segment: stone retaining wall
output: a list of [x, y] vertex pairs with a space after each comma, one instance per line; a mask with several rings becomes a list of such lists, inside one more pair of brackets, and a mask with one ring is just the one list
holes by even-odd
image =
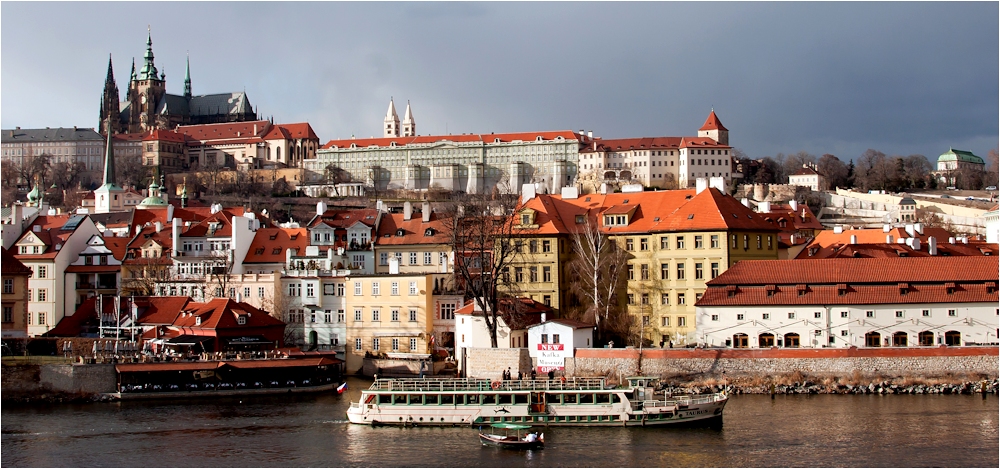
[[111, 393], [117, 390], [117, 377], [114, 364], [101, 364], [93, 365], [75, 364], [73, 365], [20, 365], [3, 367], [2, 387], [3, 399], [31, 400], [46, 399], [52, 395], [57, 395], [69, 398], [87, 398], [103, 393]]
[[[997, 377], [1000, 366], [997, 347], [936, 347], [931, 348], [761, 349], [644, 349], [641, 355], [638, 349], [577, 349], [575, 357], [565, 359], [565, 371], [556, 375], [577, 376], [610, 376], [643, 374], [659, 376], [697, 375], [710, 376], [764, 376], [800, 372], [835, 375], [863, 374], [931, 377], [959, 373]], [[468, 377], [496, 379], [506, 367], [511, 367], [514, 376], [519, 371], [528, 375], [533, 365], [526, 349], [504, 349], [468, 348], [466, 368]]]

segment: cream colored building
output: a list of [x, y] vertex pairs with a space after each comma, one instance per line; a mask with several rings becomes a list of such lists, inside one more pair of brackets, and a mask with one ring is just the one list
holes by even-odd
[[354, 373], [362, 369], [365, 354], [379, 355], [386, 353], [404, 353], [425, 354], [430, 353], [429, 344], [433, 328], [433, 309], [434, 305], [432, 291], [434, 276], [430, 274], [390, 275], [352, 275], [345, 278], [348, 290], [345, 297], [346, 316], [346, 373]]

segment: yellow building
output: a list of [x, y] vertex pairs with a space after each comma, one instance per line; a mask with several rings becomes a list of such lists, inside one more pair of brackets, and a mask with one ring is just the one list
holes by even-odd
[[429, 203], [425, 202], [419, 212], [414, 213], [410, 202], [405, 202], [403, 213], [384, 213], [380, 220], [374, 246], [376, 260], [375, 271], [379, 273], [390, 273], [390, 259], [395, 258], [398, 263], [398, 273], [408, 274], [425, 273], [445, 273], [454, 271], [450, 232], [445, 221], [432, 211]]
[[11, 252], [2, 247], [2, 279], [3, 283], [2, 298], [2, 338], [27, 337], [28, 291], [28, 280], [32, 275], [32, 270], [19, 261]]
[[347, 291], [345, 304], [346, 312], [346, 369], [349, 374], [361, 370], [366, 354], [378, 355], [386, 353], [404, 353], [425, 354], [430, 353], [430, 339], [433, 327], [433, 294], [434, 274], [405, 274], [401, 275], [353, 275], [346, 278]]
[[520, 283], [514, 270], [515, 282], [528, 292], [545, 291], [562, 292], [560, 301], [567, 306], [581, 302], [570, 279], [575, 277], [567, 266], [578, 256], [573, 239], [594, 223], [602, 235], [610, 237], [624, 253], [621, 260], [623, 291], [614, 298], [634, 318], [635, 332], [640, 333], [647, 343], [684, 345], [695, 341], [695, 304], [705, 291], [706, 283], [740, 260], [778, 258], [778, 229], [738, 201], [713, 187], [707, 189], [588, 195], [576, 198], [540, 195], [526, 202], [518, 213], [525, 242], [548, 239], [559, 248], [547, 258], [541, 253], [524, 253], [522, 262], [512, 264], [512, 269], [540, 268], [555, 262], [561, 275], [553, 286], [522, 277]]
[[[558, 314], [566, 299], [566, 290], [560, 287], [565, 283], [564, 279], [569, 273], [572, 248], [568, 232], [558, 215], [549, 214], [555, 208], [547, 197], [535, 197], [517, 213], [518, 220], [514, 226], [512, 235], [516, 238], [516, 252], [508, 267], [504, 269], [503, 285], [511, 295], [531, 299], [550, 307]], [[542, 205], [538, 209], [532, 208], [532, 202]]]

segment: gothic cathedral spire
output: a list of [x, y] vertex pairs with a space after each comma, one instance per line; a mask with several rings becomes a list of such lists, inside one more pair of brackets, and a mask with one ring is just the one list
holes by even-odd
[[190, 60], [188, 55], [186, 62], [186, 69], [184, 81], [184, 97], [189, 100], [192, 95], [191, 83], [190, 72]]
[[119, 92], [114, 79], [111, 55], [109, 53], [109, 62], [106, 80], [101, 102], [99, 129], [103, 134], [120, 133], [121, 131], [120, 127]]

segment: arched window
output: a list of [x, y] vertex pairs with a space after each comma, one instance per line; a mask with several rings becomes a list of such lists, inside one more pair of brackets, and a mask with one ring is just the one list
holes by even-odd
[[865, 346], [870, 347], [881, 347], [881, 335], [876, 332], [870, 332], [865, 334]]
[[892, 343], [894, 347], [905, 347], [908, 345], [907, 332], [898, 331], [893, 334], [892, 339]]
[[770, 333], [763, 333], [759, 335], [758, 346], [762, 348], [765, 347], [770, 347], [774, 346], [775, 342], [775, 336]]
[[800, 338], [799, 334], [795, 333], [789, 333], [784, 335], [784, 346], [788, 348], [796, 348], [800, 347]]
[[738, 333], [733, 335], [733, 348], [748, 348], [748, 335], [743, 333]]
[[929, 331], [923, 331], [918, 334], [919, 346], [934, 346], [934, 333]]
[[281, 161], [282, 157], [281, 156], [281, 147], [276, 147], [276, 155], [275, 160], [277, 161]]
[[949, 346], [961, 346], [961, 333], [957, 331], [947, 331], [945, 334], [945, 344]]
[[309, 343], [311, 346], [315, 346], [317, 344], [318, 340], [318, 335], [316, 331], [311, 331], [309, 335]]

